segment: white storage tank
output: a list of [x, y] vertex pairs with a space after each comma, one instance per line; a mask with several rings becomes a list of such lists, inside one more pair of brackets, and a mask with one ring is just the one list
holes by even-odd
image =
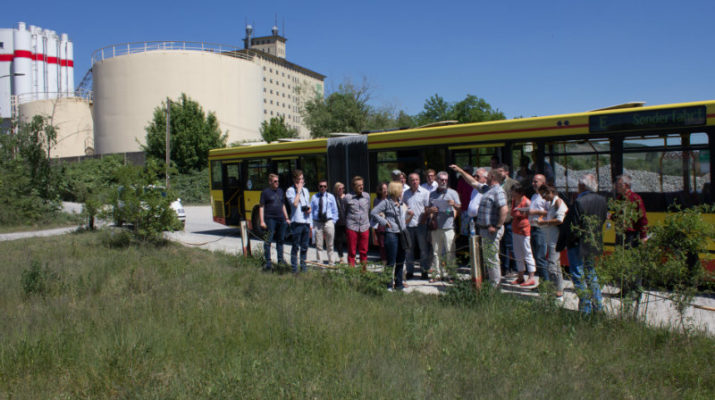
[[47, 78], [46, 83], [48, 98], [56, 98], [59, 91], [59, 48], [58, 39], [54, 31], [48, 30], [44, 30], [47, 45], [46, 52], [46, 60]]
[[50, 149], [51, 158], [81, 156], [94, 154], [93, 123], [90, 103], [85, 99], [74, 97], [66, 97], [64, 98], [50, 99], [27, 102], [19, 105], [19, 114], [22, 121], [28, 122], [36, 115], [41, 115], [49, 118], [51, 124], [57, 128], [57, 144]]
[[262, 119], [262, 104], [256, 100], [262, 98], [262, 72], [259, 66], [249, 59], [232, 57], [208, 48], [201, 50], [203, 43], [166, 42], [162, 43], [137, 43], [112, 46], [96, 51], [93, 57], [92, 71], [93, 75], [95, 146], [98, 154], [140, 151], [140, 144], [145, 144], [146, 128], [152, 121], [155, 108], [160, 107], [167, 97], [175, 100], [183, 93], [201, 105], [205, 113], [214, 112], [223, 132], [228, 134], [228, 143], [244, 140], [256, 140], [260, 138], [259, 130]]
[[34, 56], [32, 50], [31, 33], [27, 30], [24, 22], [19, 22], [16, 30], [14, 33], [13, 43], [14, 49], [12, 67], [13, 90], [14, 94], [19, 94], [32, 93], [32, 84], [33, 76], [32, 65]]
[[3, 43], [0, 47], [0, 76], [3, 78], [0, 78], [0, 118], [11, 118], [11, 94], [12, 82], [11, 69], [14, 51], [13, 48], [13, 29], [0, 29], [0, 43]]

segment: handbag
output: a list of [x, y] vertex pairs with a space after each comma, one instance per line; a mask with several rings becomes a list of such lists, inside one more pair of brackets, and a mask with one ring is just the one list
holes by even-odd
[[398, 235], [400, 244], [403, 250], [408, 250], [412, 249], [413, 245], [412, 237], [407, 231], [407, 230], [401, 223], [400, 218], [401, 214], [395, 209], [394, 205], [391, 200], [389, 200], [394, 212], [395, 212], [396, 217], [400, 231]]

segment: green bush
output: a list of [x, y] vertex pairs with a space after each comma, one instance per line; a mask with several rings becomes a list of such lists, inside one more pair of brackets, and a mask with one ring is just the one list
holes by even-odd
[[183, 205], [190, 204], [209, 204], [210, 200], [209, 185], [209, 176], [208, 167], [200, 171], [192, 171], [182, 174], [171, 176], [171, 188], [182, 201]]
[[123, 165], [123, 160], [121, 156], [117, 155], [112, 155], [97, 159], [89, 159], [74, 163], [65, 163], [61, 165], [64, 179], [60, 194], [63, 201], [86, 202], [88, 198], [108, 189], [116, 183], [115, 171]]
[[118, 184], [115, 188], [110, 189], [108, 196], [109, 203], [111, 207], [100, 213], [100, 217], [114, 220], [115, 224], [120, 225], [126, 223], [130, 225], [131, 232], [138, 241], [144, 242], [163, 243], [162, 232], [168, 230], [172, 231], [182, 229], [181, 223], [170, 205], [176, 197], [173, 192], [154, 185], [156, 180], [158, 164], [149, 161], [144, 168], [130, 165], [122, 166], [115, 171], [115, 178]]

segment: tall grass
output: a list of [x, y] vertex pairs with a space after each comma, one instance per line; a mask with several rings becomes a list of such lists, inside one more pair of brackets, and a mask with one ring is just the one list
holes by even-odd
[[584, 319], [573, 313], [488, 292], [458, 305], [429, 296], [394, 294], [373, 295], [354, 288], [354, 274], [338, 274], [315, 271], [299, 276], [261, 273], [259, 264], [231, 256], [169, 245], [160, 248], [148, 246], [105, 247], [101, 232], [0, 243], [0, 262], [4, 271], [0, 287], [0, 397], [21, 398], [535, 398], [712, 398], [715, 391], [715, 344], [712, 338], [696, 335], [685, 336], [627, 321], [602, 318]]

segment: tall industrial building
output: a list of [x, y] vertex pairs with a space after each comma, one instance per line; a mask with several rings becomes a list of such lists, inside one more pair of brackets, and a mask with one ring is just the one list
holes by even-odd
[[285, 37], [279, 35], [277, 27], [273, 28], [271, 36], [252, 38], [252, 27], [248, 25], [243, 48], [197, 42], [150, 42], [113, 45], [94, 51], [92, 58], [92, 88], [94, 99], [94, 123], [96, 152], [111, 153], [140, 151], [146, 136], [146, 128], [152, 120], [154, 110], [169, 98], [176, 99], [183, 93], [199, 103], [206, 112], [214, 112], [223, 131], [228, 133], [228, 143], [260, 141], [260, 123], [278, 115], [284, 116], [287, 125], [297, 128], [301, 136], [308, 137], [309, 133], [299, 114], [305, 100], [317, 94], [323, 95], [324, 76], [286, 60]]
[[25, 121], [38, 114], [48, 117], [53, 125], [58, 127], [57, 143], [51, 151], [51, 156], [58, 157], [84, 155], [93, 151], [92, 123], [89, 101], [75, 95], [74, 82], [73, 45], [66, 33], [59, 35], [54, 31], [19, 22], [16, 28], [0, 29], [0, 118], [7, 119], [15, 117]]

